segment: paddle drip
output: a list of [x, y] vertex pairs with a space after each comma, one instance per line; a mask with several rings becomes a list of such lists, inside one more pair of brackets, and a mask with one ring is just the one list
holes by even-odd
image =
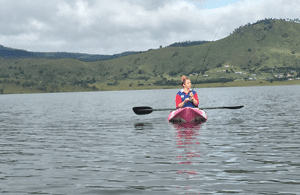
[[198, 74], [192, 89], [191, 91], [193, 91], [194, 88], [196, 84], [196, 82], [198, 78], [201, 73], [203, 66], [205, 62], [206, 58], [207, 57], [213, 42], [214, 42], [215, 39], [222, 25], [221, 25], [216, 34], [213, 40], [210, 45], [210, 46], [204, 59], [201, 67], [200, 70], [199, 74]]

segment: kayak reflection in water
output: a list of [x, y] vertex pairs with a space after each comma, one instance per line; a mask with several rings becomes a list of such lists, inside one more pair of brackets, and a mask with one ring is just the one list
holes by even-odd
[[181, 79], [182, 83], [181, 84], [183, 87], [183, 89], [177, 93], [175, 101], [176, 103], [176, 109], [186, 107], [190, 107], [194, 108], [198, 107], [199, 101], [197, 93], [195, 91], [191, 90], [191, 84], [192, 86], [190, 79], [189, 80], [186, 76], [182, 76]]

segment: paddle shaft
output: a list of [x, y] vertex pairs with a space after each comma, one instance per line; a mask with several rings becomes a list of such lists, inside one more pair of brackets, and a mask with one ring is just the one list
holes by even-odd
[[[239, 109], [245, 106], [235, 106], [233, 107], [213, 107], [199, 108], [197, 108], [203, 110], [212, 109]], [[165, 109], [143, 109], [145, 110], [160, 111], [171, 111], [175, 109], [171, 109], [167, 108]]]
[[[133, 107], [133, 109], [134, 113], [140, 115], [144, 115], [152, 113], [154, 111], [172, 111], [175, 109], [168, 109], [170, 108], [164, 109], [154, 109], [150, 107], [142, 106], [144, 107]], [[204, 110], [209, 109], [239, 109], [245, 106], [235, 106], [233, 107], [215, 107], [199, 108], [200, 109], [206, 109]]]

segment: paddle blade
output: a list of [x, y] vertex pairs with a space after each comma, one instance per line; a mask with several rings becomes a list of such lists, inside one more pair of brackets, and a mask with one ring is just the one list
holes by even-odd
[[140, 115], [144, 115], [149, 114], [153, 112], [153, 109], [150, 107], [134, 107], [132, 108], [135, 114]]
[[234, 107], [224, 107], [222, 108], [229, 109], [239, 109], [245, 106], [236, 106]]

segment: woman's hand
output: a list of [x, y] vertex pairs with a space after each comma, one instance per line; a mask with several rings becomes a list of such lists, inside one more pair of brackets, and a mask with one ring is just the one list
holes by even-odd
[[190, 101], [195, 105], [199, 104], [198, 103], [198, 102], [194, 97], [194, 95], [191, 91], [190, 94]]
[[189, 98], [192, 103], [195, 99], [194, 100], [194, 95], [191, 91], [189, 95], [191, 96]]
[[184, 103], [189, 102], [191, 100], [188, 98], [187, 97], [184, 101]]
[[190, 92], [190, 96], [192, 99], [194, 95], [193, 92]]

